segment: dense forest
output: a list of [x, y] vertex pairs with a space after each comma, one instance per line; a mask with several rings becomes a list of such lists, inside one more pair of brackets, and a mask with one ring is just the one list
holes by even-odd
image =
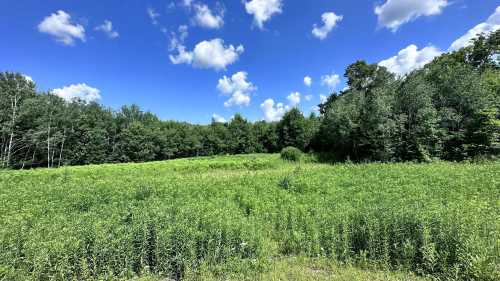
[[142, 111], [137, 105], [125, 106], [116, 111], [96, 103], [77, 100], [67, 102], [49, 92], [38, 92], [35, 84], [18, 73], [0, 72], [0, 168], [53, 167], [97, 163], [137, 162], [209, 155], [277, 152], [290, 145], [308, 152], [314, 152], [328, 160], [377, 161], [430, 161], [434, 159], [458, 160], [497, 156], [500, 152], [500, 30], [491, 34], [479, 36], [470, 46], [451, 53], [444, 54], [422, 68], [402, 77], [397, 77], [381, 66], [360, 61], [351, 64], [344, 72], [348, 87], [339, 93], [333, 92], [325, 103], [319, 105], [320, 114], [306, 117], [296, 108], [287, 112], [281, 121], [272, 123], [261, 121], [253, 123], [237, 114], [227, 123], [219, 123], [214, 120], [208, 125], [196, 125], [183, 122], [161, 120], [152, 113]]

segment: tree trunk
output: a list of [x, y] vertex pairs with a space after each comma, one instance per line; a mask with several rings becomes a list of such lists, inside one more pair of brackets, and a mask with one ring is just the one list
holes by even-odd
[[56, 153], [55, 149], [52, 150], [51, 161], [51, 167], [55, 166], [54, 165], [54, 161], [55, 151]]
[[58, 167], [62, 166], [61, 165], [61, 162], [63, 153], [64, 145], [66, 137], [66, 128], [65, 128], [63, 133], [63, 137], [60, 150], [58, 162]]
[[27, 158], [31, 148], [31, 145], [30, 145], [27, 150], [23, 159], [22, 165], [21, 169], [24, 169], [26, 161], [26, 157]]
[[17, 95], [15, 96], [14, 96], [11, 102], [12, 106], [12, 111], [11, 126], [11, 130], [9, 142], [8, 147], [6, 162], [6, 166], [9, 166], [10, 164], [11, 155], [13, 144], [14, 133], [15, 129], [15, 125], [17, 109], [18, 99], [19, 99]]
[[50, 117], [49, 120], [47, 132], [47, 167], [50, 168], [50, 128], [51, 130]]
[[31, 165], [31, 167], [33, 167], [35, 162], [35, 156], [37, 148], [36, 144], [35, 147], [33, 151]]

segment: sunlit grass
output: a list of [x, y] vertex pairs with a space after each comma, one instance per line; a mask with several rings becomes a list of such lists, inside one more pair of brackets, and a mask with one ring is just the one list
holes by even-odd
[[[101, 165], [25, 171], [5, 171], [0, 173], [0, 276], [7, 280], [36, 280], [131, 279], [139, 275], [151, 275], [172, 278], [220, 278], [237, 280], [257, 276], [263, 280], [308, 280], [314, 275], [319, 280], [365, 280], [370, 276], [371, 280], [417, 280], [409, 274], [386, 273], [390, 271], [411, 271], [419, 275], [453, 279], [499, 280], [500, 221], [500, 164], [468, 164], [464, 163], [331, 165], [312, 163], [296, 164], [280, 160], [278, 155], [250, 155], [202, 158], [140, 164]], [[351, 266], [370, 268], [362, 271]], [[296, 260], [292, 257], [309, 257]]]

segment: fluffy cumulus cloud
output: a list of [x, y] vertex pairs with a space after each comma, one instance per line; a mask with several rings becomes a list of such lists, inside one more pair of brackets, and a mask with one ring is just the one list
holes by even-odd
[[306, 101], [311, 101], [313, 97], [312, 95], [305, 95], [304, 98]]
[[152, 24], [157, 25], [158, 23], [158, 19], [160, 16], [160, 15], [154, 8], [150, 7], [147, 8], [147, 13], [152, 23]]
[[308, 87], [310, 87], [312, 84], [312, 78], [309, 76], [305, 76], [303, 80], [305, 86], [306, 85]]
[[278, 14], [282, 12], [282, 0], [252, 0], [244, 3], [245, 7], [247, 13], [253, 15], [254, 19], [254, 23], [262, 30], [264, 26], [264, 23], [270, 19], [273, 15]]
[[378, 17], [378, 21], [379, 25], [390, 29], [395, 32], [402, 25], [422, 16], [431, 16], [440, 14], [442, 11], [448, 4], [448, 0], [387, 0], [384, 4], [375, 7], [375, 13]]
[[180, 44], [174, 47], [177, 51], [177, 55], [170, 55], [171, 62], [175, 64], [181, 64], [181, 63], [194, 65], [194, 67], [207, 69], [210, 68], [217, 70], [224, 70], [229, 65], [237, 61], [239, 57], [244, 51], [244, 47], [240, 45], [236, 47], [232, 45], [226, 46], [222, 39], [217, 38], [209, 41], [202, 41], [196, 45], [193, 51], [187, 51], [184, 45]]
[[216, 122], [222, 123], [226, 123], [228, 121], [225, 118], [219, 115], [214, 113], [212, 116], [212, 119]]
[[299, 105], [301, 101], [301, 94], [298, 92], [294, 92], [287, 96], [288, 103], [289, 101], [289, 106], [293, 108]]
[[247, 81], [248, 73], [241, 71], [234, 74], [230, 77], [224, 76], [218, 82], [217, 89], [223, 94], [231, 97], [224, 104], [225, 107], [240, 106], [249, 106], [251, 99], [250, 94], [257, 89], [251, 82]]
[[202, 27], [214, 29], [218, 29], [222, 27], [224, 23], [223, 16], [225, 12], [221, 9], [216, 15], [211, 11], [207, 5], [203, 4], [195, 4], [194, 7], [195, 14], [193, 19], [194, 23]]
[[440, 50], [433, 46], [426, 47], [419, 50], [416, 45], [410, 45], [400, 51], [399, 51], [397, 55], [387, 59], [380, 62], [379, 61], [379, 65], [386, 67], [389, 71], [398, 75], [403, 75], [408, 73], [414, 70], [422, 67], [433, 60], [436, 57], [442, 54]]
[[475, 38], [480, 34], [487, 34], [496, 30], [500, 29], [500, 6], [498, 6], [495, 11], [486, 21], [479, 24], [472, 28], [468, 32], [452, 43], [449, 49], [450, 51], [454, 51], [467, 46], [471, 44], [471, 40]]
[[[284, 114], [291, 109], [298, 106], [301, 101], [301, 94], [298, 92], [291, 92], [287, 97], [288, 103], [289, 104], [285, 105], [281, 102], [277, 103], [272, 99], [268, 99], [263, 102], [260, 106], [262, 110], [264, 115], [264, 119], [269, 122], [273, 122], [281, 120]], [[308, 98], [308, 96], [306, 96], [306, 101]], [[313, 97], [309, 97], [309, 100], [312, 98]]]
[[330, 88], [331, 89], [333, 89], [337, 87], [337, 86], [340, 82], [340, 76], [337, 74], [331, 74], [327, 75], [323, 75], [321, 78], [321, 84]]
[[96, 101], [101, 99], [100, 91], [98, 89], [91, 87], [84, 83], [79, 84], [75, 84], [71, 85], [61, 88], [52, 90], [52, 94], [60, 97], [67, 101], [71, 101], [75, 99], [80, 99], [84, 101], [89, 102]]
[[225, 107], [242, 106], [249, 106], [251, 99], [250, 95], [243, 92], [236, 92], [234, 93], [233, 93], [229, 100], [227, 100], [224, 104]]
[[281, 120], [281, 119], [285, 113], [286, 113], [287, 109], [282, 103], [277, 103], [277, 105], [273, 99], [266, 99], [260, 106], [263, 111], [264, 115], [264, 119], [269, 122], [273, 122]]
[[312, 34], [317, 38], [321, 40], [322, 40], [326, 39], [328, 35], [333, 29], [337, 24], [338, 22], [342, 21], [343, 17], [342, 15], [337, 15], [333, 12], [327, 12], [329, 13], [324, 13], [322, 16], [323, 25], [319, 26], [315, 24], [313, 25]]
[[49, 34], [55, 38], [55, 40], [65, 45], [74, 45], [76, 39], [80, 39], [83, 43], [85, 40], [85, 28], [81, 25], [71, 22], [71, 16], [64, 11], [60, 10], [48, 16], [38, 25], [38, 30], [43, 33]]
[[105, 20], [103, 24], [96, 27], [95, 30], [98, 31], [104, 32], [109, 38], [114, 39], [119, 37], [119, 33], [117, 31], [113, 30], [113, 25], [111, 21], [107, 20]]

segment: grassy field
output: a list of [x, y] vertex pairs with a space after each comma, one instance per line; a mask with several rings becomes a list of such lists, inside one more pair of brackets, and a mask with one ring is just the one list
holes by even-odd
[[435, 163], [431, 164], [343, 164], [335, 165], [283, 162], [278, 155], [249, 155], [177, 160], [142, 164], [123, 164], [0, 172], [0, 280], [137, 280], [165, 280], [288, 280], [422, 280], [429, 278], [444, 280], [500, 280], [500, 163], [478, 164]]

